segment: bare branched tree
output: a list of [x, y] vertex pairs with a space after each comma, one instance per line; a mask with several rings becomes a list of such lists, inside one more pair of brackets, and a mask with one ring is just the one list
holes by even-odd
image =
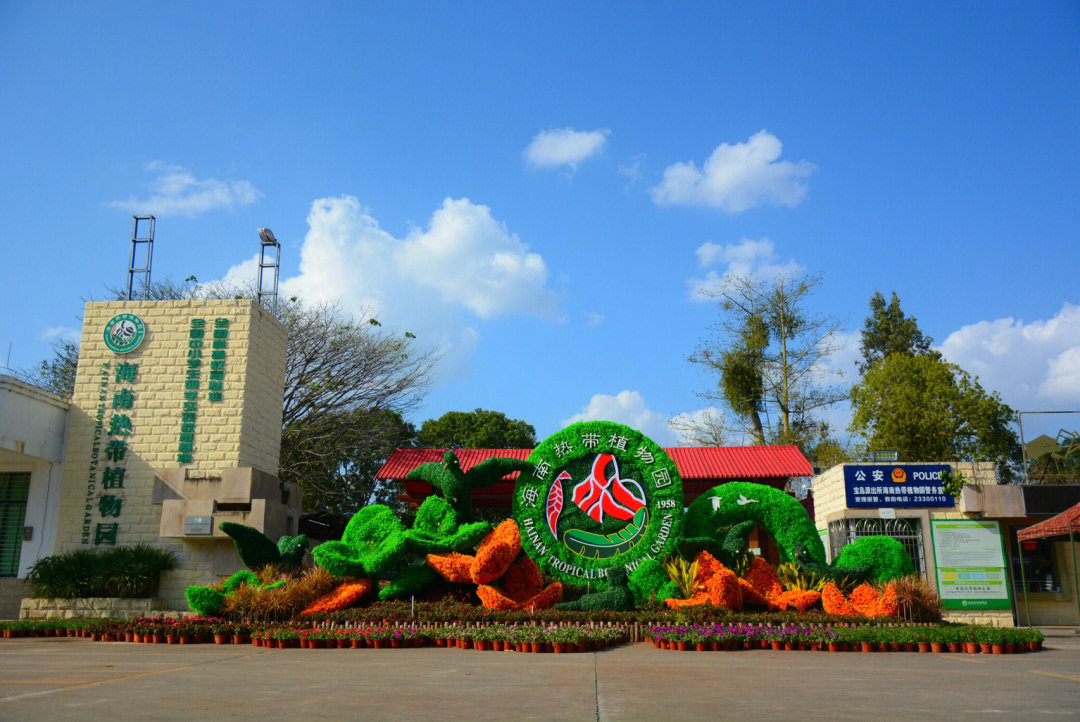
[[[814, 412], [848, 397], [848, 390], [829, 383], [823, 362], [834, 351], [838, 322], [833, 318], [813, 316], [806, 309], [807, 299], [821, 283], [820, 277], [782, 275], [771, 278], [731, 275], [721, 285], [704, 293], [717, 300], [721, 313], [719, 321], [712, 326], [713, 338], [699, 346], [690, 359], [719, 375], [717, 386], [702, 394], [705, 398], [722, 402], [732, 413], [734, 423], [728, 425], [728, 430], [745, 433], [757, 444], [775, 443], [794, 444], [806, 447], [818, 440], [828, 430], [815, 417]], [[768, 422], [769, 409], [775, 412], [776, 422]]]

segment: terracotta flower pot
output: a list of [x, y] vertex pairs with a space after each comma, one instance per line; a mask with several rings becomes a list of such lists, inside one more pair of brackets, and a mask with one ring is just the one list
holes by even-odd
[[948, 651], [951, 653], [958, 653], [962, 651], [962, 644], [958, 642], [948, 642], [947, 645]]
[[979, 645], [974, 642], [964, 642], [963, 645], [964, 652], [970, 654], [979, 653]]
[[992, 647], [991, 643], [979, 642], [980, 653], [987, 654], [992, 654]]
[[1005, 648], [1003, 643], [994, 643], [991, 645], [993, 654], [1005, 654]]
[[401, 648], [401, 640], [396, 638], [390, 640], [390, 644], [391, 648]]
[[1011, 654], [1016, 653], [1017, 649], [1015, 643], [1005, 643], [1005, 654]]
[[931, 649], [931, 645], [930, 642], [924, 641], [917, 642], [918, 651], [921, 653], [930, 653]]
[[1029, 641], [1028, 644], [1028, 650], [1033, 652], [1041, 650], [1043, 642], [1041, 641]]
[[447, 644], [447, 640], [444, 638], [438, 638], [434, 641], [436, 641], [436, 645], [440, 647], [445, 647]]
[[861, 650], [863, 653], [874, 652], [875, 650], [875, 646], [873, 642], [864, 641], [860, 643]]
[[931, 651], [934, 653], [943, 653], [945, 650], [945, 643], [935, 641], [930, 643]]
[[831, 641], [827, 643], [827, 648], [829, 652], [835, 653], [841, 651], [840, 647], [840, 643]]
[[338, 649], [350, 648], [353, 640], [351, 638], [341, 637], [336, 640], [336, 645]]
[[771, 650], [778, 651], [783, 649], [783, 643], [779, 641], [771, 641], [770, 644]]
[[531, 642], [531, 653], [542, 653], [544, 650], [544, 646], [542, 642]]
[[232, 634], [232, 643], [237, 645], [246, 644], [250, 641], [250, 636], [246, 634]]
[[706, 651], [706, 647], [707, 643], [705, 642], [695, 642], [695, 651], [701, 652]]

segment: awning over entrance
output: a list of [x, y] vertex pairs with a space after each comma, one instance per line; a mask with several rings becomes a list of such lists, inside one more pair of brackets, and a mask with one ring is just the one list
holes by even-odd
[[1018, 531], [1017, 536], [1020, 541], [1045, 538], [1073, 534], [1080, 535], [1080, 502], [1065, 511], [1047, 520]]
[[[683, 481], [684, 495], [687, 504], [711, 487], [728, 481], [743, 480], [782, 488], [791, 477], [812, 476], [812, 465], [796, 446], [750, 446], [746, 447], [676, 447], [664, 449], [674, 461]], [[422, 463], [442, 461], [445, 449], [397, 449], [376, 474], [377, 479], [405, 481], [406, 493], [411, 500], [419, 502], [434, 492], [431, 485], [419, 480], [405, 480], [406, 475]], [[473, 491], [473, 505], [482, 508], [509, 508], [516, 473], [512, 473], [492, 486]], [[456, 449], [456, 454], [464, 471], [487, 459], [498, 456], [527, 459], [532, 449]]]

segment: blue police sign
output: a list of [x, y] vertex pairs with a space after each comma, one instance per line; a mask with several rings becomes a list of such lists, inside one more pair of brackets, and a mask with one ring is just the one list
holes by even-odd
[[844, 465], [844, 477], [847, 508], [929, 507], [948, 508], [955, 507], [955, 498], [944, 491], [942, 475], [951, 468], [947, 465], [915, 465], [876, 464], [872, 465]]

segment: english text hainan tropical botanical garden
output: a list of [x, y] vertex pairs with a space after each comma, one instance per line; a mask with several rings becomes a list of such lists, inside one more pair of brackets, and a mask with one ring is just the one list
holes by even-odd
[[[304, 535], [271, 539], [252, 527], [226, 522], [223, 526], [248, 568], [215, 585], [187, 587], [186, 596], [193, 613], [174, 619], [15, 621], [4, 625], [5, 637], [26, 633], [85, 635], [106, 641], [254, 643], [262, 646], [353, 647], [443, 646], [501, 651], [586, 651], [633, 641], [651, 641], [659, 647], [687, 650], [776, 649], [1003, 652], [1036, 650], [1043, 640], [1039, 631], [942, 623], [938, 596], [916, 575], [904, 546], [889, 537], [865, 537], [843, 548], [831, 564], [807, 510], [794, 497], [766, 485], [737, 481], [715, 486], [683, 509], [682, 481], [673, 460], [653, 441], [625, 425], [596, 421], [573, 424], [546, 439], [525, 459], [494, 457], [464, 469], [452, 450], [439, 462], [421, 464], [409, 476], [430, 483], [437, 493], [425, 498], [408, 526], [386, 505], [368, 505], [355, 513], [340, 538], [311, 548], [312, 566], [305, 565], [309, 543]], [[511, 516], [497, 524], [476, 518], [471, 492], [515, 474]], [[748, 550], [748, 537], [760, 526], [775, 542], [781, 562], [776, 568]]]

